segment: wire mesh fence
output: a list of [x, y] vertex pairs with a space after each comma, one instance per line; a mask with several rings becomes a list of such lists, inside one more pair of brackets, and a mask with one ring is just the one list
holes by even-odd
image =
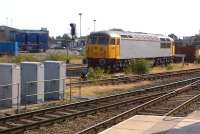
[[55, 79], [39, 81], [31, 81], [24, 83], [16, 83], [10, 84], [0, 85], [0, 109], [15, 108], [16, 108], [18, 112], [20, 109], [28, 106], [28, 105], [45, 103], [48, 101], [63, 100], [68, 99], [65, 94], [66, 88], [65, 78], [61, 78], [63, 79]]
[[[79, 77], [68, 77], [66, 78], [58, 79], [54, 79], [38, 81], [30, 81], [23, 83], [16, 83], [10, 84], [0, 85], [0, 110], [3, 109], [14, 108], [18, 112], [28, 108], [33, 105], [38, 104], [45, 105], [51, 105], [51, 101], [53, 104], [54, 102], [59, 105], [63, 104], [86, 100], [84, 98], [85, 94], [84, 93], [86, 90], [82, 87], [83, 85], [82, 84], [83, 80]], [[74, 87], [72, 83], [77, 82], [80, 84], [78, 86]]]

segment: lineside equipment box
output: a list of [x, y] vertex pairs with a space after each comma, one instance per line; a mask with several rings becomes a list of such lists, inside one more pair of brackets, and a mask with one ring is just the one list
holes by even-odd
[[24, 104], [29, 104], [42, 103], [44, 100], [44, 66], [42, 63], [36, 62], [22, 62], [21, 65], [21, 103]]
[[0, 66], [0, 108], [4, 108], [13, 107], [17, 106], [17, 103], [20, 102], [20, 69], [18, 65], [14, 64], [5, 63], [1, 63]]
[[45, 101], [52, 100], [54, 100], [63, 99], [64, 95], [65, 84], [65, 80], [64, 79], [66, 75], [66, 66], [65, 62], [59, 61], [45, 61], [44, 64], [45, 72], [44, 70], [45, 86], [45, 91], [44, 89], [45, 95]]

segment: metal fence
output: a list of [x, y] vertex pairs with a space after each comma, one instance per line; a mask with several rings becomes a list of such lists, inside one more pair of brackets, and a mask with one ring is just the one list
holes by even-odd
[[[79, 77], [69, 77], [65, 78], [59, 79], [54, 79], [38, 81], [31, 81], [23, 83], [16, 83], [10, 84], [0, 85], [0, 110], [12, 108], [18, 112], [20, 112], [25, 109], [29, 109], [30, 105], [32, 109], [32, 104], [39, 104], [43, 105], [43, 103], [46, 107], [46, 104], [51, 106], [52, 102], [57, 104], [70, 103], [76, 101], [82, 101], [86, 99], [88, 99], [84, 97], [85, 88], [83, 91], [82, 79]], [[74, 82], [78, 82], [79, 84], [74, 87], [73, 84]], [[49, 102], [51, 103], [46, 103]]]
[[12, 107], [17, 109], [17, 112], [19, 112], [20, 106], [20, 84], [18, 83], [12, 83], [14, 84], [10, 84], [0, 85], [0, 109], [12, 108]]
[[66, 87], [65, 78], [61, 78], [63, 79], [55, 79], [39, 81], [31, 81], [24, 83], [16, 83], [10, 84], [0, 85], [0, 109], [15, 108], [19, 111], [21, 107], [22, 108], [26, 107], [25, 108], [29, 105], [36, 104], [46, 103], [47, 101], [62, 100], [68, 99], [66, 95], [65, 96], [65, 91]]
[[[70, 86], [68, 87], [69, 89], [68, 95], [69, 97], [69, 101], [72, 101], [73, 98], [75, 98], [79, 100], [81, 100], [82, 96], [82, 79], [80, 78], [75, 78], [71, 77], [70, 76], [69, 81], [68, 83], [70, 84], [66, 84]], [[74, 86], [71, 84], [75, 82], [79, 83], [79, 85], [74, 87]]]

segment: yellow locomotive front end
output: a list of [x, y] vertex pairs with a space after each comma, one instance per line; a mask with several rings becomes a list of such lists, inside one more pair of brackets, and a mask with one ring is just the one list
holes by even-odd
[[172, 42], [170, 47], [171, 49], [171, 56], [174, 57], [175, 55], [175, 43], [172, 39], [171, 43]]
[[96, 33], [91, 33], [89, 37], [88, 36], [88, 41], [86, 47], [86, 53], [89, 67], [90, 66], [94, 66], [92, 67], [101, 66], [109, 66], [113, 62], [118, 59], [120, 58], [120, 36], [119, 36], [116, 34], [112, 34], [101, 32], [94, 32]]

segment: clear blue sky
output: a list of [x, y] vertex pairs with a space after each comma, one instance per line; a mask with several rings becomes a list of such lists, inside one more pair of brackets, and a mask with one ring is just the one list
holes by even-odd
[[1, 0], [0, 9], [0, 25], [7, 25], [24, 29], [39, 29], [42, 27], [46, 27], [50, 30], [50, 35], [56, 36], [57, 35], [61, 35], [64, 33], [69, 33], [70, 28], [68, 23], [73, 22], [77, 23], [77, 32], [79, 35], [79, 12], [83, 13], [82, 18], [82, 34], [84, 35], [90, 33], [93, 29], [93, 20], [96, 19], [96, 30], [104, 30], [112, 28], [120, 28], [131, 31], [136, 31], [165, 34], [174, 33], [180, 36], [193, 35], [199, 32], [200, 26], [200, 19], [199, 15], [200, 11], [199, 4], [200, 6], [200, 0]]

